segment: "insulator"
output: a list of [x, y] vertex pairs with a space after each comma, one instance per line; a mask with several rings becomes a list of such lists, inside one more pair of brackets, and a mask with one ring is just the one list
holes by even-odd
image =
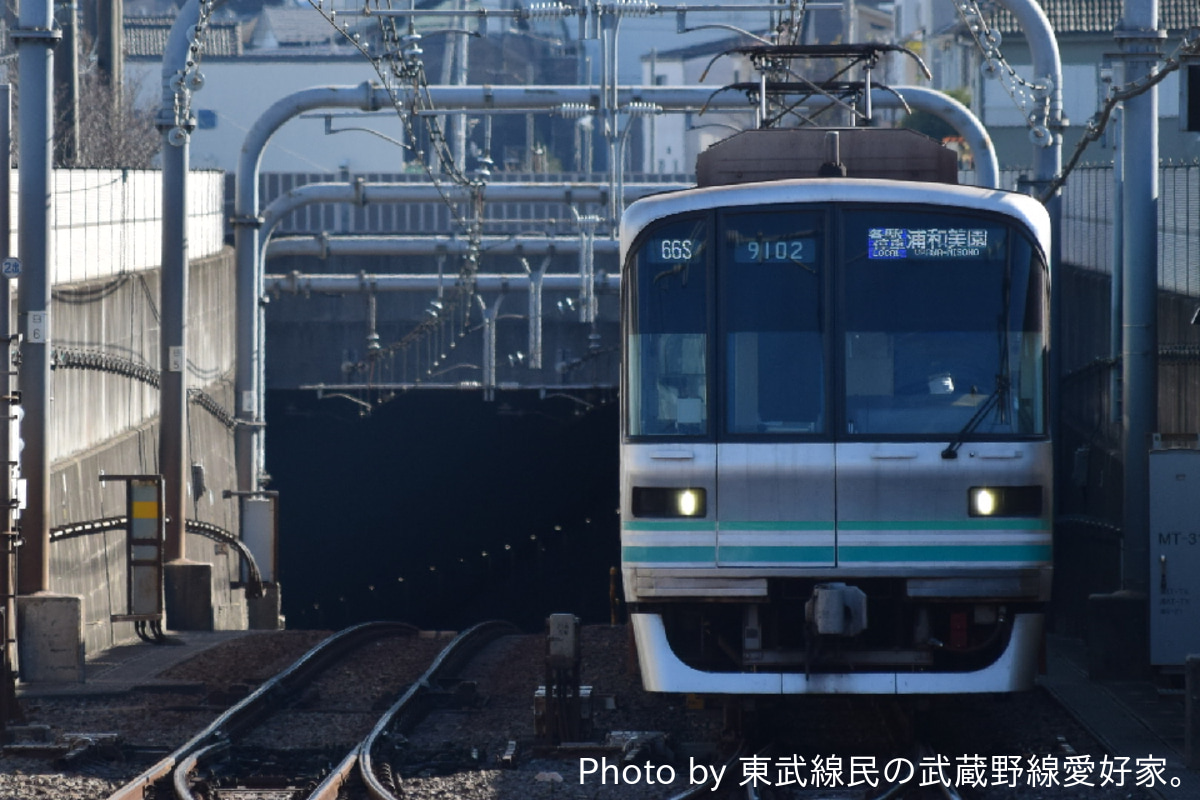
[[663, 111], [662, 107], [654, 103], [645, 101], [632, 101], [626, 105], [624, 110], [631, 115], [635, 116], [652, 115], [659, 114]]
[[558, 114], [563, 117], [570, 119], [579, 119], [591, 115], [595, 110], [589, 103], [561, 103], [558, 108]]
[[654, 13], [658, 10], [658, 4], [641, 0], [615, 0], [617, 1], [607, 6], [608, 11], [624, 16], [632, 16], [637, 17], [648, 16]]
[[529, 5], [525, 10], [523, 16], [528, 19], [554, 19], [573, 15], [577, 13], [575, 8], [560, 3], [552, 2], [545, 3], [534, 3]]

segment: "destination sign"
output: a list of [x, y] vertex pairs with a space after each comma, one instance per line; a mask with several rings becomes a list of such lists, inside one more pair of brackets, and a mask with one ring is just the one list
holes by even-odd
[[868, 228], [868, 259], [974, 259], [986, 257], [989, 235], [988, 229], [946, 228]]

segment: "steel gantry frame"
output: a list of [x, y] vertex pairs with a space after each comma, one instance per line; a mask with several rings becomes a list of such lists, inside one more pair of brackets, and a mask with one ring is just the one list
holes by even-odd
[[[262, 471], [261, 447], [258, 443], [263, 414], [260, 298], [264, 287], [263, 257], [283, 251], [266, 249], [271, 228], [283, 214], [304, 203], [327, 202], [363, 203], [369, 192], [372, 202], [427, 202], [432, 199], [467, 199], [468, 191], [461, 187], [437, 187], [427, 184], [366, 185], [362, 184], [315, 184], [293, 190], [274, 206], [258, 211], [258, 170], [263, 150], [273, 133], [287, 121], [306, 112], [322, 108], [355, 108], [371, 112], [392, 101], [390, 91], [377, 84], [366, 83], [352, 87], [320, 87], [299, 92], [277, 102], [253, 125], [243, 145], [237, 181], [234, 221], [238, 268], [238, 416], [245, 421], [239, 429], [239, 481], [253, 487]], [[600, 111], [605, 96], [590, 87], [566, 86], [432, 86], [427, 93], [439, 110], [448, 113], [511, 111], [515, 113], [577, 113], [581, 106]], [[965, 106], [936, 91], [919, 87], [897, 87], [889, 91], [874, 89], [870, 94], [876, 108], [924, 109], [947, 121], [961, 134], [978, 156], [977, 181], [982, 185], [997, 186], [999, 172], [994, 151], [985, 129]], [[648, 103], [664, 113], [696, 112], [705, 109], [754, 113], [754, 107], [741, 94], [717, 93], [706, 87], [680, 86], [626, 87], [617, 92], [618, 103]], [[489, 199], [514, 202], [603, 200], [599, 186], [548, 189], [532, 184], [492, 184], [482, 188]], [[611, 208], [613, 190], [633, 196], [672, 188], [664, 184], [622, 185], [616, 189], [610, 184], [607, 194]]]
[[[239, 162], [234, 218], [238, 271], [237, 437], [239, 488], [254, 492], [263, 473], [261, 434], [264, 409], [261, 360], [263, 266], [265, 237], [260, 229], [268, 220], [258, 214], [257, 178], [262, 152], [271, 136], [282, 124], [305, 111], [320, 108], [352, 108], [374, 112], [396, 102], [407, 103], [415, 90], [386, 89], [379, 85], [365, 83], [356, 87], [319, 87], [284, 98], [261, 116], [246, 137]], [[621, 15], [632, 13], [640, 15], [675, 12], [680, 30], [686, 30], [686, 12], [754, 10], [747, 6], [660, 7], [651, 3], [597, 4], [590, 16], [611, 21], [604, 29], [608, 37], [601, 87], [429, 87], [428, 96], [433, 105], [443, 112], [537, 111], [574, 114], [585, 108], [609, 119], [610, 149], [618, 143], [622, 109], [644, 114], [711, 109], [748, 109], [745, 101], [733, 95], [715, 96], [709, 89], [693, 87], [620, 87], [616, 79], [618, 22]], [[185, 32], [196, 32], [206, 5], [189, 0], [174, 26], [185, 33], [172, 35], [172, 45], [164, 62], [164, 118], [179, 118], [180, 99], [202, 84], [193, 78], [199, 55]], [[970, 115], [942, 97], [925, 96], [926, 90], [908, 88], [909, 106], [924, 107], [945, 118], [975, 145], [976, 152], [992, 156], [984, 165], [994, 165], [994, 155], [982, 127], [970, 124]], [[175, 153], [186, 172], [186, 145], [193, 124], [185, 112], [183, 119], [165, 130], [165, 151]], [[615, 216], [624, 190], [619, 161], [614, 161], [609, 192], [610, 215]], [[182, 353], [182, 344], [164, 342], [164, 364], [178, 363]], [[177, 192], [168, 186], [179, 167], [170, 165], [164, 171], [165, 203], [171, 204]], [[186, 252], [186, 243], [168, 245], [164, 238], [164, 265], [169, 253]], [[796, 12], [795, 3], [790, 7], [763, 5], [760, 9], [774, 13]], [[879, 106], [905, 102], [889, 94], [876, 99]], [[995, 169], [981, 174], [984, 183], [994, 183]], [[563, 6], [555, 14], [589, 14]], [[487, 15], [475, 15], [485, 30]], [[174, 448], [170, 453], [170, 462], [180, 461]], [[401, 15], [405, 12], [374, 12]], [[539, 14], [551, 13], [546, 7]]]
[[[467, 199], [468, 191], [460, 186], [443, 188], [420, 184], [376, 185], [356, 182], [348, 184], [312, 184], [293, 190], [253, 217], [238, 212], [239, 232], [252, 225], [254, 236], [239, 237], [239, 267], [253, 263], [253, 270], [239, 269], [239, 287], [252, 282], [253, 291], [239, 296], [261, 298], [267, 282], [263, 265], [269, 255], [410, 255], [443, 252], [467, 253], [468, 241], [447, 237], [330, 237], [322, 233], [310, 239], [295, 238], [269, 243], [271, 231], [283, 215], [306, 203], [427, 202], [434, 199]], [[542, 289], [579, 288], [592, 301], [581, 304], [581, 323], [594, 321], [584, 313], [594, 307], [595, 290], [605, 291], [585, 269], [595, 251], [615, 252], [614, 240], [531, 237], [510, 237], [485, 243], [487, 252], [535, 254], [551, 252], [578, 254], [581, 276], [522, 275], [476, 276], [477, 289], [510, 291], [525, 288], [530, 292], [530, 348], [536, 362], [540, 364], [541, 316], [537, 313]], [[445, 110], [464, 112], [511, 108], [525, 113], [533, 106], [552, 113], [563, 108], [575, 110], [591, 91], [574, 87], [430, 87], [429, 92]], [[998, 168], [988, 135], [969, 110], [941, 93], [918, 87], [902, 87], [894, 91], [873, 90], [872, 98], [878, 108], [925, 109], [946, 120], [969, 142], [978, 158], [977, 180], [982, 186], [998, 186]], [[445, 276], [374, 276], [361, 280], [346, 280], [333, 276], [270, 276], [273, 290], [327, 290], [336, 287], [340, 292], [431, 291], [445, 287]], [[561, 201], [566, 203], [604, 200], [604, 190], [598, 186], [552, 187], [529, 184], [493, 184], [486, 187], [488, 199], [511, 202]], [[714, 100], [711, 90], [697, 87], [654, 87], [648, 91], [663, 108], [685, 111], [706, 107], [748, 110], [748, 103], [737, 95]], [[495, 308], [483, 307], [486, 322], [491, 311], [493, 324], [484, 324], [484, 356], [482, 389], [488, 395], [495, 390]], [[239, 450], [239, 468], [252, 482], [261, 474], [263, 454], [259, 445]], [[253, 386], [264, 386], [262, 350], [252, 349], [252, 360], [244, 361], [239, 347], [239, 365], [253, 363]], [[625, 194], [633, 197], [673, 187], [665, 184], [624, 185]], [[299, 94], [291, 112], [294, 116], [311, 107], [312, 90]], [[239, 173], [239, 199], [245, 198], [240, 187], [257, 187], [256, 173]], [[262, 421], [261, 415], [242, 428], [243, 438], [254, 439]], [[327, 99], [354, 97], [354, 93], [334, 87], [320, 93]], [[359, 87], [358, 100], [368, 107], [377, 101], [366, 99], [367, 87]], [[604, 282], [615, 292], [617, 278], [604, 275]], [[262, 392], [256, 388], [257, 408], [262, 413]], [[272, 127], [283, 116], [268, 113]], [[256, 325], [263, 324], [255, 302]], [[250, 303], [242, 301], [243, 312], [249, 312]], [[261, 330], [251, 341], [261, 343]], [[245, 397], [242, 383], [237, 396]], [[240, 334], [239, 342], [251, 340]]]

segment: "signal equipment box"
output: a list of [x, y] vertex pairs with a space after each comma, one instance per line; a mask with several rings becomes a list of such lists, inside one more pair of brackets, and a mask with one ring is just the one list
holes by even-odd
[[[1194, 440], [1190, 449], [1151, 449], [1149, 463], [1150, 493], [1150, 556], [1149, 631], [1151, 664], [1158, 666], [1183, 665], [1189, 654], [1200, 654], [1200, 451]], [[1156, 435], [1156, 447], [1163, 447], [1164, 441]]]

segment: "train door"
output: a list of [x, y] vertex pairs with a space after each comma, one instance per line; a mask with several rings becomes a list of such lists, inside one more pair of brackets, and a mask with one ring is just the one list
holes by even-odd
[[717, 288], [717, 371], [722, 400], [717, 452], [717, 565], [732, 568], [804, 568], [833, 566], [835, 555], [833, 448], [829, 432], [824, 263], [825, 214], [817, 210], [780, 207], [746, 213], [729, 211], [719, 220], [716, 240]]

